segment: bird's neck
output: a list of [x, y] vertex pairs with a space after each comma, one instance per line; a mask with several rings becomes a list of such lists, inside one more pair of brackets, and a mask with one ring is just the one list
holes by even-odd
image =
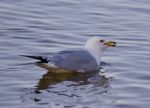
[[102, 55], [102, 51], [100, 49], [96, 50], [98, 49], [88, 48], [85, 47], [85, 48], [95, 59], [98, 65], [100, 65], [100, 60]]

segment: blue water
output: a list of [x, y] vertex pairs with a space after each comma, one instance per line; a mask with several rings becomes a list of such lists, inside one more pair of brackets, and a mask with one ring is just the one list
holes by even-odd
[[[6, 0], [4, 1], [0, 1], [0, 73], [0, 107], [3, 108], [60, 108], [99, 108], [97, 107], [106, 108], [148, 108], [150, 104], [150, 59], [150, 14], [150, 0], [107, 0], [103, 1], [97, 0], [47, 0], [44, 1], [40, 0]], [[77, 76], [59, 75], [54, 75], [35, 65], [35, 60], [25, 58], [18, 56], [23, 54], [36, 55], [49, 55], [61, 50], [75, 48], [81, 48], [87, 39], [92, 36], [98, 36], [104, 39], [113, 40], [118, 43], [118, 48], [111, 48], [105, 51], [102, 58], [102, 61], [110, 65], [104, 65], [102, 70], [103, 72], [98, 75], [90, 75], [86, 76], [82, 75]]]

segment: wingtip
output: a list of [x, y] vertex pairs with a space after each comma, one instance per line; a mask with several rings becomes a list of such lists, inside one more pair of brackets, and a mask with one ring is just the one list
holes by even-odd
[[24, 57], [29, 57], [26, 55], [18, 55]]
[[38, 60], [40, 60], [40, 62], [44, 63], [48, 63], [48, 59], [45, 57], [40, 56], [36, 56], [24, 55], [19, 55], [21, 56], [30, 58]]

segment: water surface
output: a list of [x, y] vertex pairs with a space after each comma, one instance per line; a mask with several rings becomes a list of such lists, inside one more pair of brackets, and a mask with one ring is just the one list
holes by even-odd
[[[0, 66], [0, 107], [5, 108], [49, 108], [95, 108], [99, 107], [104, 108], [147, 108], [150, 104], [150, 71], [150, 60], [150, 34], [149, 30], [150, 26], [150, 0], [107, 0], [103, 1], [97, 0], [93, 1], [89, 0], [51, 0], [47, 1], [35, 0], [6, 0], [4, 1], [0, 1]], [[30, 59], [25, 58], [18, 56], [23, 54], [36, 55], [49, 55], [61, 50], [75, 48], [81, 48], [87, 39], [92, 36], [99, 36], [104, 39], [114, 40], [118, 42], [118, 47], [106, 50], [101, 60], [110, 65], [103, 65], [103, 71], [100, 75], [94, 74], [90, 75], [69, 76], [71, 75], [54, 75], [49, 73], [45, 70], [35, 65], [35, 61]]]

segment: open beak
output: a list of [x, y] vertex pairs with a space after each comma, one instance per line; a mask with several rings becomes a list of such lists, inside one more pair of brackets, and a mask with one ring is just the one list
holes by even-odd
[[104, 45], [112, 47], [116, 47], [117, 45], [117, 43], [113, 41], [107, 41], [109, 42], [105, 42]]

